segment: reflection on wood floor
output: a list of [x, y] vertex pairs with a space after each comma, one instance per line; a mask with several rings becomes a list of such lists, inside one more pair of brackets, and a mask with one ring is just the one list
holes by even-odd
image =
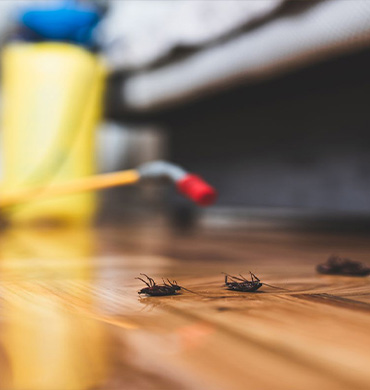
[[[208, 390], [233, 390], [250, 388], [296, 390], [318, 388], [333, 390], [370, 388], [370, 334], [370, 289], [369, 278], [321, 276], [315, 273], [315, 265], [334, 253], [370, 263], [370, 244], [368, 237], [290, 232], [242, 231], [199, 231], [177, 236], [166, 228], [144, 226], [132, 228], [49, 230], [3, 230], [0, 240], [0, 388], [7, 390], [143, 390], [197, 389]], [[137, 291], [144, 285], [134, 278], [141, 272], [145, 272], [160, 282], [162, 276], [177, 280], [179, 284], [201, 295], [183, 291], [178, 296], [158, 297], [139, 297]], [[250, 269], [263, 281], [282, 288], [277, 290], [265, 285], [255, 293], [243, 293], [225, 290], [221, 272], [247, 275]]]

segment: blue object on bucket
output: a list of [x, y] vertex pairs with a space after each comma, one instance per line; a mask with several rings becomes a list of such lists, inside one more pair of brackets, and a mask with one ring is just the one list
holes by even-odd
[[54, 2], [40, 6], [36, 5], [23, 10], [19, 16], [19, 21], [22, 25], [38, 35], [39, 37], [47, 40], [72, 42], [77, 44], [88, 45], [92, 45], [92, 31], [99, 21], [101, 17], [100, 12], [90, 4], [77, 3], [76, 1], [63, 1], [59, 2]]

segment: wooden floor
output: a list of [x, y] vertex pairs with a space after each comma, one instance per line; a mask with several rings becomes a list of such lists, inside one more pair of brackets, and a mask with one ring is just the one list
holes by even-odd
[[[370, 263], [370, 241], [368, 236], [320, 234], [297, 232], [238, 230], [201, 231], [176, 235], [168, 229], [152, 225], [129, 229], [73, 230], [5, 230], [0, 237], [0, 388], [7, 390], [182, 390], [188, 389], [211, 390], [241, 390], [370, 389], [370, 278], [333, 277], [315, 274], [315, 265], [326, 260], [331, 253]], [[168, 277], [204, 296], [184, 292], [180, 295], [169, 297], [139, 297], [136, 291], [145, 286], [135, 278], [142, 271], [157, 279]], [[263, 281], [284, 288], [279, 290], [264, 286], [256, 293], [239, 293], [224, 289], [222, 272], [247, 274], [250, 269]]]

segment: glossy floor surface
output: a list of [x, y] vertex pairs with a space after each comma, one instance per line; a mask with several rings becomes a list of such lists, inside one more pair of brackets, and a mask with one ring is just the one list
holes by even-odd
[[[228, 230], [198, 231], [174, 234], [171, 230], [154, 225], [131, 228], [106, 228], [98, 230], [6, 230], [0, 235], [0, 388], [7, 390], [187, 390], [241, 390], [370, 389], [370, 278], [324, 276], [316, 274], [315, 265], [334, 253], [370, 263], [370, 241], [367, 235], [327, 234], [254, 230]], [[146, 272], [160, 283], [162, 277], [168, 277], [200, 295], [184, 291], [177, 296], [159, 297], [139, 297], [137, 291], [146, 286], [134, 277]], [[223, 272], [247, 275], [251, 269], [262, 281], [281, 288], [263, 287], [255, 293], [241, 293], [225, 290]]]

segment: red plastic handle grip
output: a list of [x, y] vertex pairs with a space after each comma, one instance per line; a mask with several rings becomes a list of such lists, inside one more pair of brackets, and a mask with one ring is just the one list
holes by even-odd
[[179, 192], [199, 205], [204, 206], [208, 206], [214, 203], [217, 197], [217, 191], [213, 187], [208, 184], [200, 177], [192, 174], [188, 174], [176, 183]]

